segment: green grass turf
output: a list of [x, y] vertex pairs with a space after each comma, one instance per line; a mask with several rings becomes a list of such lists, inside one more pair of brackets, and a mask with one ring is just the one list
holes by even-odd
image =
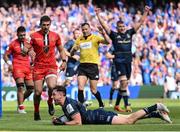
[[[53, 126], [51, 123], [51, 116], [48, 115], [46, 102], [41, 102], [40, 111], [41, 109], [41, 121], [34, 121], [33, 118], [33, 102], [26, 101], [25, 103], [27, 114], [18, 114], [16, 111], [16, 102], [3, 102], [3, 115], [1, 119], [0, 120], [0, 131], [179, 131], [180, 129], [180, 100], [148, 99], [138, 99], [134, 100], [130, 100], [130, 101], [132, 105], [133, 111], [135, 111], [146, 106], [148, 106], [157, 102], [162, 102], [166, 105], [167, 105], [170, 110], [170, 116], [173, 120], [173, 124], [168, 124], [163, 121], [159, 119], [147, 119], [139, 121], [136, 124], [132, 125], [93, 125], [71, 126]], [[61, 115], [62, 113], [61, 109], [59, 106], [55, 106], [56, 111], [55, 115]], [[90, 109], [94, 109], [98, 107], [97, 102], [93, 100], [93, 104], [90, 108]], [[113, 110], [113, 108], [110, 108], [106, 99], [105, 103], [106, 107], [104, 108], [107, 110]]]

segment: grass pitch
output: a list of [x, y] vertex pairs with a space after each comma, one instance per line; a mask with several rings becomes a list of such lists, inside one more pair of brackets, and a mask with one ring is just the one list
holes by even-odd
[[[135, 100], [130, 100], [130, 101], [132, 105], [133, 111], [135, 111], [147, 106], [151, 105], [157, 102], [161, 102], [168, 106], [170, 110], [170, 116], [173, 122], [173, 124], [168, 124], [163, 121], [159, 119], [147, 119], [139, 121], [136, 124], [132, 125], [93, 125], [71, 126], [53, 126], [51, 123], [51, 116], [49, 116], [48, 112], [47, 103], [42, 101], [41, 104], [40, 108], [41, 114], [41, 121], [34, 121], [33, 118], [33, 102], [26, 101], [25, 103], [27, 114], [18, 114], [16, 111], [16, 102], [3, 102], [3, 115], [1, 119], [0, 120], [0, 131], [179, 131], [180, 129], [180, 100], [157, 99], [137, 99]], [[55, 108], [56, 112], [55, 115], [58, 116], [62, 114], [62, 112], [60, 106], [56, 106]], [[94, 109], [98, 107], [97, 102], [98, 101], [94, 100], [92, 106], [88, 109]], [[113, 110], [113, 108], [109, 108], [108, 101], [105, 101], [105, 109], [108, 110]]]

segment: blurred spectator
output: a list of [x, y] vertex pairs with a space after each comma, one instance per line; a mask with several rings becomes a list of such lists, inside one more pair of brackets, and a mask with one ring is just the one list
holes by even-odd
[[[4, 0], [0, 0], [0, 33], [1, 55], [2, 56], [10, 41], [16, 36], [15, 31], [18, 26], [22, 25], [28, 28], [25, 30], [30, 34], [39, 28], [39, 18], [45, 14], [49, 15], [52, 19], [51, 29], [57, 32], [62, 37], [62, 43], [66, 43], [71, 35], [71, 31], [85, 21], [91, 22], [93, 32], [97, 34], [96, 26], [99, 25], [97, 20], [94, 15], [94, 9], [92, 5], [95, 7], [100, 6], [103, 10], [102, 14], [103, 18], [112, 29], [116, 29], [116, 23], [120, 18], [125, 21], [126, 25], [130, 28], [134, 22], [137, 22], [141, 16], [144, 5], [144, 1], [136, 0], [137, 1], [123, 0], [119, 1], [113, 0], [112, 1], [102, 0], [101, 2], [89, 0], [84, 1], [80, 0], [81, 1], [63, 0], [62, 1], [56, 0], [42, 0], [38, 1], [24, 0], [10, 1]], [[136, 78], [142, 76], [143, 84], [148, 85], [153, 84], [158, 85], [162, 85], [167, 74], [167, 69], [172, 71], [172, 78], [175, 79], [175, 75], [180, 69], [180, 18], [180, 2], [177, 0], [172, 0], [172, 2], [158, 1], [152, 0], [153, 8], [148, 17], [148, 18], [142, 27], [133, 38], [133, 42], [134, 62], [139, 58], [138, 66], [132, 66], [136, 68], [132, 76], [135, 77], [131, 79], [132, 85], [136, 84], [134, 80]], [[105, 53], [104, 47], [100, 47], [100, 52], [101, 61], [100, 70], [100, 78], [98, 86], [107, 85], [111, 83], [110, 79], [109, 60], [105, 59], [104, 55]], [[2, 59], [2, 65], [1, 70], [2, 72], [3, 86], [16, 86], [10, 74], [7, 73], [8, 70]], [[58, 83], [62, 84], [64, 77], [58, 79]], [[72, 84], [76, 84], [76, 78], [74, 78]]]
[[174, 78], [171, 70], [168, 70], [168, 73], [166, 77], [165, 76], [164, 90], [164, 97], [170, 98], [174, 98], [173, 95], [173, 94], [176, 90], [176, 83], [175, 78]]
[[130, 85], [134, 85], [132, 86], [136, 85], [140, 85], [139, 86], [143, 84], [143, 81], [141, 72], [139, 68], [137, 67], [133, 67], [132, 73], [130, 81]]

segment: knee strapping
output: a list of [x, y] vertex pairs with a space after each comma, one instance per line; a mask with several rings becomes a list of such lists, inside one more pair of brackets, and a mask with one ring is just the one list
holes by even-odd
[[128, 96], [127, 91], [128, 90], [119, 90], [120, 95], [123, 96]]
[[97, 92], [97, 90], [91, 89], [91, 92], [94, 96]]
[[120, 82], [121, 88], [126, 88], [128, 85], [128, 80], [121, 80]]
[[26, 86], [26, 89], [29, 90], [33, 90], [34, 88], [34, 86]]
[[17, 88], [24, 87], [24, 83], [17, 83], [16, 86], [17, 84]]

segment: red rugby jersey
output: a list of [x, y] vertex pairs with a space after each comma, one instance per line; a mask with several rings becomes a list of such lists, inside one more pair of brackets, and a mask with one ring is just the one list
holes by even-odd
[[[16, 39], [12, 41], [9, 45], [5, 53], [9, 55], [12, 55], [13, 59], [12, 63], [14, 67], [15, 66], [22, 67], [28, 67], [26, 66], [30, 67], [30, 60], [28, 55], [23, 56], [21, 52], [21, 45], [19, 41], [17, 40], [19, 39]], [[25, 38], [24, 43], [24, 44], [28, 42], [27, 41]]]
[[61, 45], [61, 41], [60, 37], [57, 33], [50, 31], [49, 30], [48, 37], [49, 44], [47, 45], [49, 49], [50, 50], [46, 53], [44, 50], [45, 43], [44, 42], [44, 35], [41, 30], [36, 32], [32, 34], [31, 35], [31, 40], [30, 44], [31, 44], [36, 54], [36, 56], [34, 62], [34, 66], [37, 67], [57, 67], [56, 62], [55, 51], [55, 47]]

